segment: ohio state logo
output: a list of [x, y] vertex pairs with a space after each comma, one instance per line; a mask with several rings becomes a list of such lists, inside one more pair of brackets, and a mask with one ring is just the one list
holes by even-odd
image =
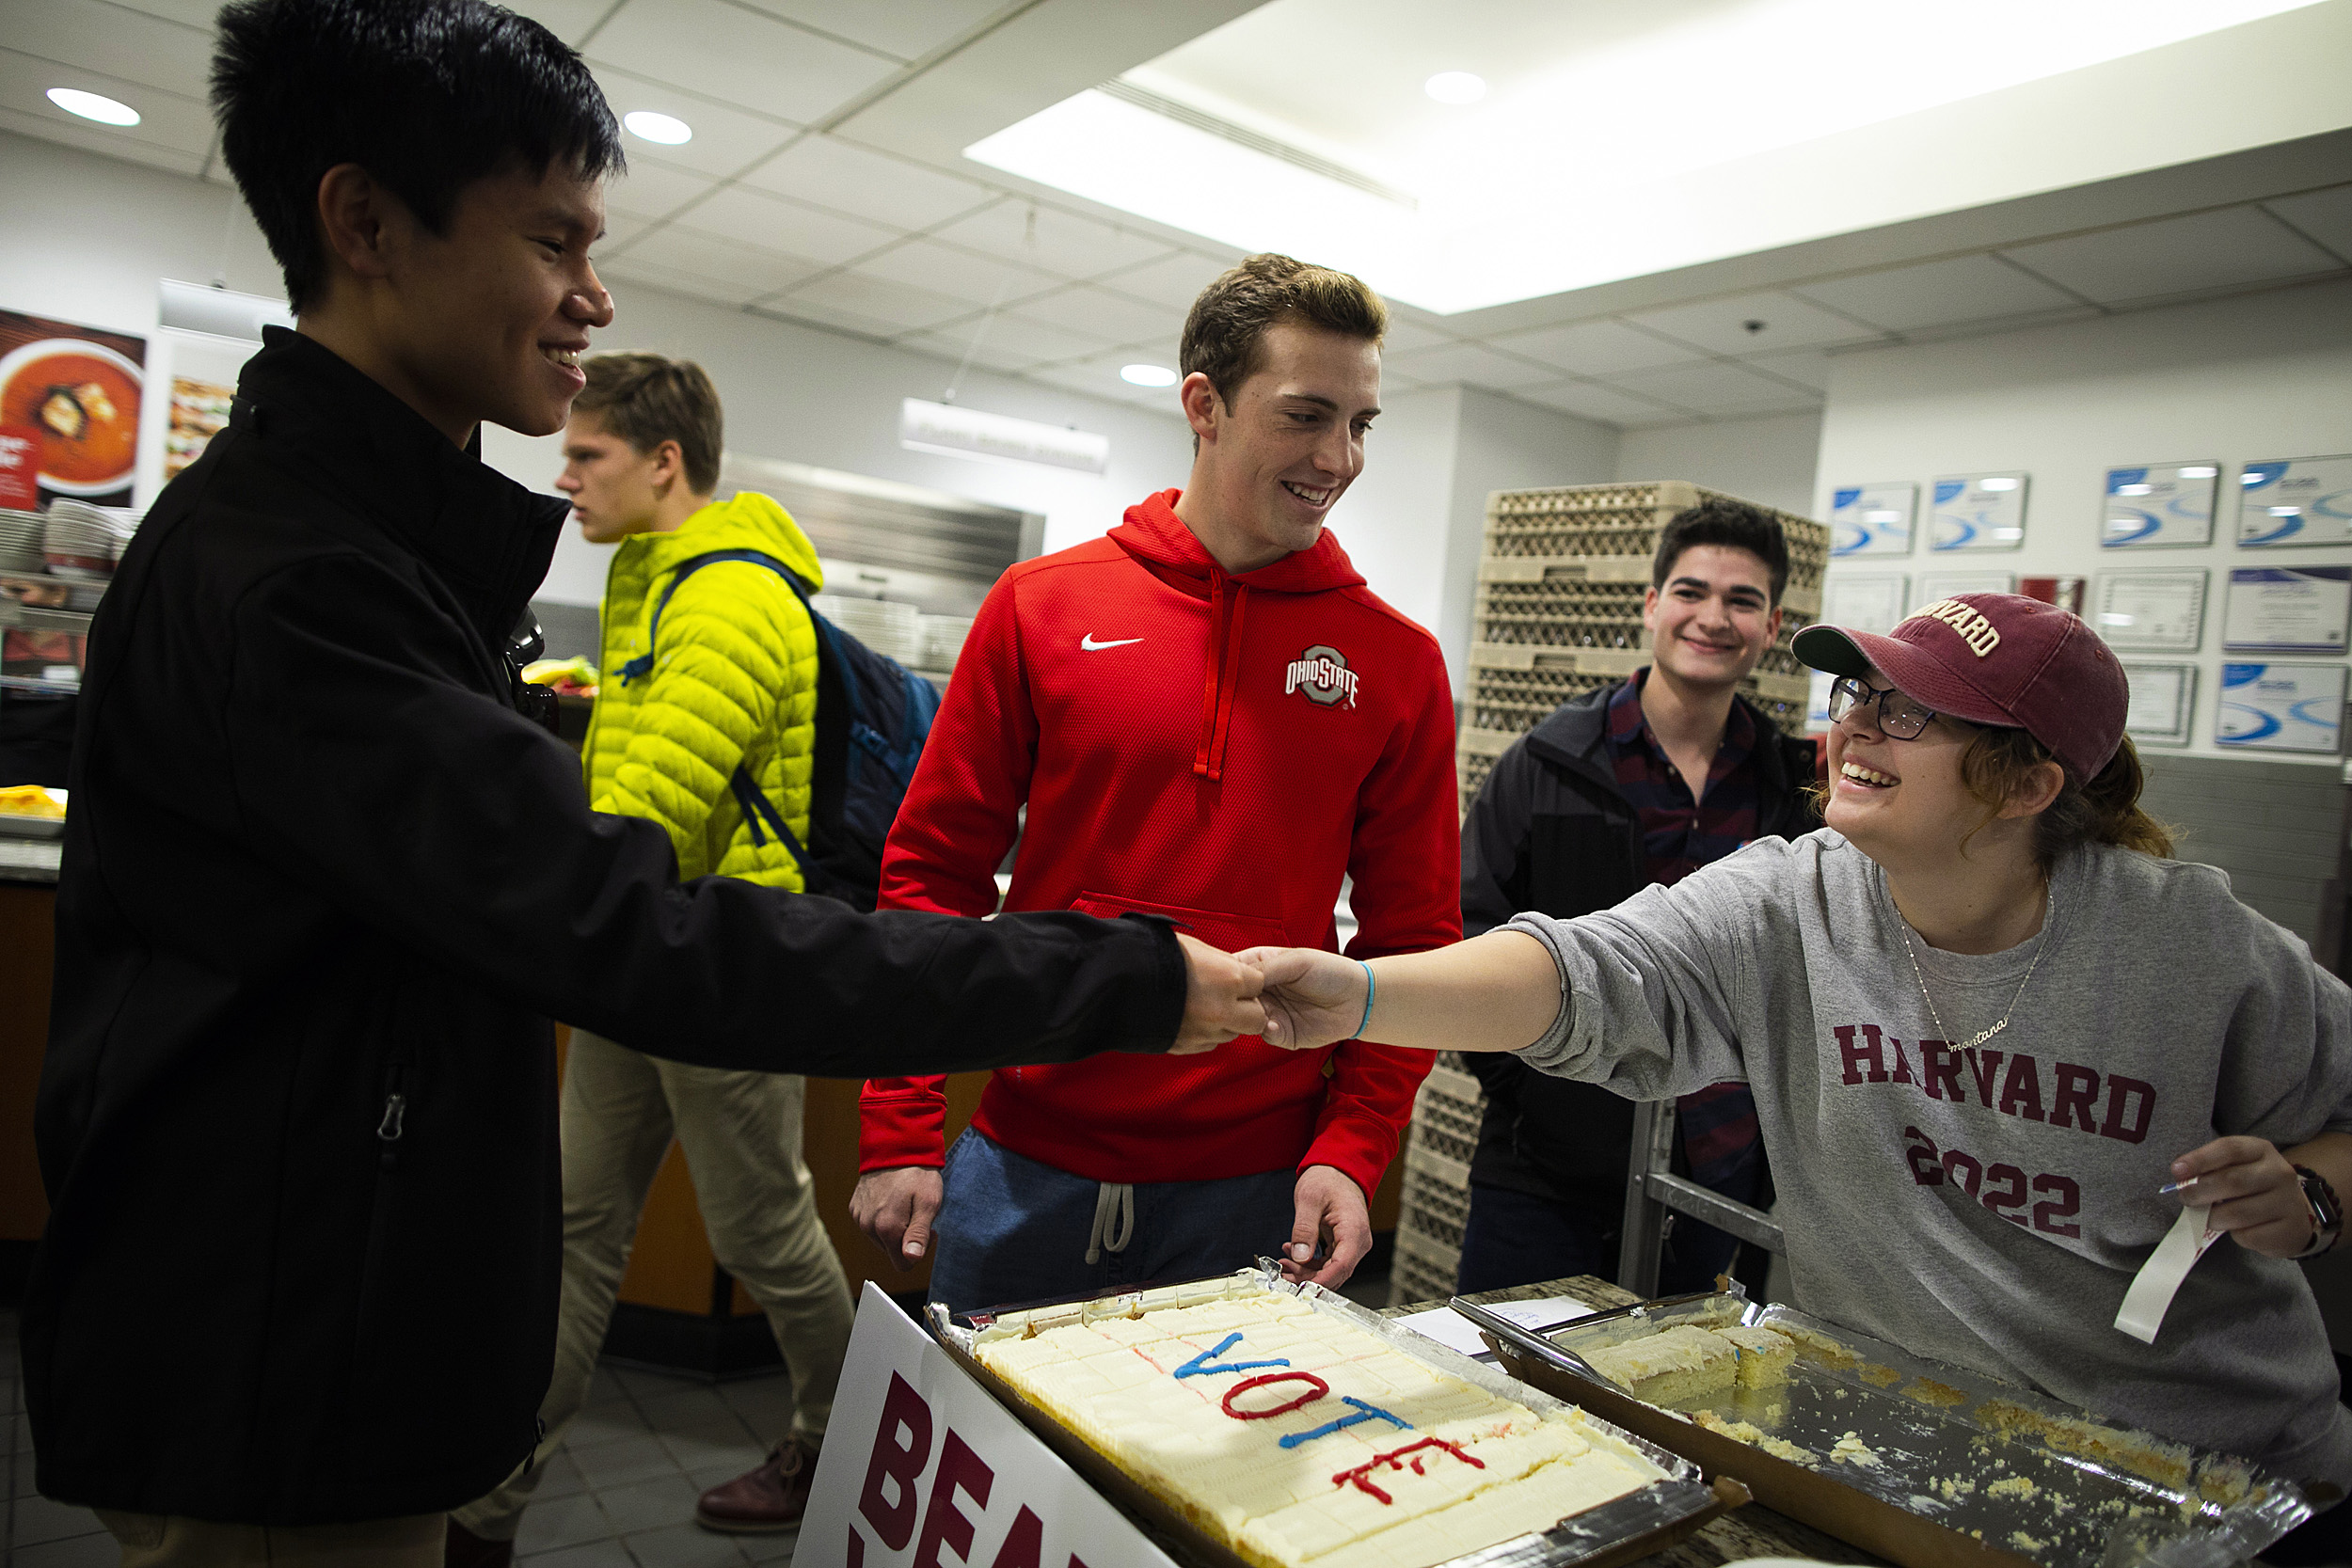
[[1318, 644], [1308, 648], [1287, 666], [1285, 694], [1300, 693], [1318, 705], [1332, 706], [1343, 702], [1353, 708], [1358, 694], [1359, 673], [1350, 669], [1344, 656], [1330, 646]]

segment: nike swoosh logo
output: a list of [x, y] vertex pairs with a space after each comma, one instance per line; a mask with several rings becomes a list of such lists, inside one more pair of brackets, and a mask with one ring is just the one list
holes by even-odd
[[1128, 639], [1106, 641], [1097, 641], [1090, 632], [1082, 638], [1081, 648], [1086, 651], [1098, 651], [1140, 642], [1143, 639]]

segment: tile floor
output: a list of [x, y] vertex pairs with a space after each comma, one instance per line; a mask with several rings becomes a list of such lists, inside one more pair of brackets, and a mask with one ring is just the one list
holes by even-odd
[[[609, 1365], [598, 1372], [588, 1409], [578, 1418], [552, 1461], [517, 1538], [517, 1558], [536, 1568], [727, 1568], [789, 1563], [796, 1536], [729, 1537], [703, 1530], [691, 1520], [699, 1491], [745, 1472], [763, 1458], [771, 1433], [781, 1433], [790, 1422], [789, 1382], [781, 1372], [720, 1385]], [[35, 1491], [33, 1451], [22, 1403], [15, 1314], [0, 1312], [0, 1405], [7, 1409], [9, 1489], [0, 1559], [13, 1568], [115, 1568], [119, 1557], [113, 1539], [87, 1511], [42, 1498]]]

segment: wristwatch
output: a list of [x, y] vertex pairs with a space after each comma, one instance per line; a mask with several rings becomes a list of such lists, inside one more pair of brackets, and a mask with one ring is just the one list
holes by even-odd
[[2303, 1165], [2294, 1165], [2294, 1169], [2300, 1180], [2305, 1197], [2310, 1206], [2314, 1231], [2312, 1243], [2295, 1257], [2298, 1259], [2309, 1259], [2324, 1254], [2335, 1245], [2343, 1231], [2345, 1209], [2328, 1180], [2316, 1171]]

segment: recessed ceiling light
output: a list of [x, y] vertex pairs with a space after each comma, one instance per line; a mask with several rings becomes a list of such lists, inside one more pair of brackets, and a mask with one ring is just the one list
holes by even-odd
[[1173, 370], [1160, 365], [1144, 363], [1123, 365], [1120, 372], [1121, 379], [1129, 384], [1148, 388], [1164, 388], [1175, 385], [1180, 378]]
[[134, 109], [119, 101], [78, 89], [58, 87], [48, 89], [46, 96], [55, 104], [67, 112], [96, 122], [123, 127], [135, 126], [141, 122], [141, 116]]
[[1460, 105], [1477, 102], [1486, 94], [1487, 85], [1482, 77], [1468, 71], [1450, 71], [1434, 74], [1424, 83], [1424, 92], [1432, 99], [1442, 103]]
[[691, 140], [692, 131], [687, 123], [672, 116], [652, 111], [641, 110], [630, 112], [624, 117], [623, 125], [628, 133], [645, 141], [665, 146], [682, 145]]

